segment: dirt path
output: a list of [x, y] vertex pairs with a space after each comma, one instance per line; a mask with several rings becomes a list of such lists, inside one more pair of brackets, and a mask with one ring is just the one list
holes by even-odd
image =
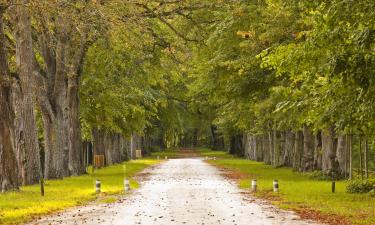
[[243, 225], [254, 224], [258, 225], [267, 224], [283, 224], [288, 225], [317, 224], [310, 221], [302, 221], [294, 213], [280, 210], [240, 193], [241, 191], [236, 185], [221, 176], [219, 170], [200, 159], [172, 159], [146, 172], [152, 173], [148, 180], [144, 181], [141, 188], [137, 190], [131, 195], [112, 204], [91, 205], [72, 209], [65, 212], [36, 221], [30, 224], [109, 224], [128, 225], [139, 224], [150, 225], [154, 224], [163, 225], [174, 224], [203, 225], [214, 224]]

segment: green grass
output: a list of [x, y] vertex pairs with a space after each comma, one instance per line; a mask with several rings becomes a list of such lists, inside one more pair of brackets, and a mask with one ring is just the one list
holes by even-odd
[[234, 156], [229, 154], [225, 151], [214, 151], [210, 149], [206, 148], [201, 148], [196, 150], [201, 156], [208, 157], [216, 157], [218, 159], [223, 159], [234, 158]]
[[[123, 187], [124, 171], [126, 171], [126, 176], [130, 178], [147, 167], [158, 162], [150, 159], [141, 160], [131, 161], [97, 170], [87, 175], [65, 178], [62, 180], [47, 180], [45, 186], [45, 196], [41, 198], [39, 190], [39, 185], [34, 185], [22, 187], [20, 191], [0, 194], [0, 224], [15, 224], [24, 222], [40, 215], [43, 215], [70, 207], [84, 204], [97, 198], [94, 187], [96, 178], [101, 180], [101, 184], [102, 196], [123, 193]], [[131, 179], [130, 182], [131, 188], [138, 188], [138, 183]], [[114, 202], [113, 197], [107, 197], [99, 201], [110, 202]]]
[[[256, 177], [258, 185], [258, 190], [257, 195], [260, 197], [266, 193], [271, 193], [279, 196], [281, 200], [276, 200], [272, 202], [282, 208], [296, 209], [306, 207], [322, 212], [324, 214], [334, 214], [345, 217], [355, 224], [375, 224], [375, 198], [367, 194], [352, 194], [346, 193], [346, 181], [340, 181], [336, 182], [336, 193], [331, 193], [331, 182], [327, 181], [321, 181], [311, 180], [308, 174], [302, 174], [294, 172], [289, 168], [277, 168], [257, 162], [236, 158], [229, 159], [230, 156], [223, 156], [222, 159], [215, 160], [210, 160], [210, 163], [223, 167], [235, 170], [248, 175], [249, 179], [244, 179], [239, 181], [240, 188], [246, 189], [250, 188], [250, 180]], [[277, 178], [279, 182], [280, 191], [277, 195], [272, 193], [272, 181]], [[217, 154], [215, 153], [208, 153], [203, 149], [203, 155]]]
[[166, 155], [169, 158], [173, 158], [178, 156], [179, 152], [177, 149], [167, 149], [163, 151], [153, 152], [152, 152], [150, 157], [154, 159], [156, 159], [159, 155], [160, 159], [164, 159]]

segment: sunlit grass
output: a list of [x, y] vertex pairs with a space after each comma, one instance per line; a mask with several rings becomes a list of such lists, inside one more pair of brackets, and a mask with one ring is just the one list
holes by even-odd
[[[257, 179], [259, 196], [265, 192], [271, 192], [273, 187], [272, 181], [277, 178], [279, 182], [280, 191], [277, 195], [281, 196], [281, 200], [275, 200], [273, 203], [283, 208], [287, 208], [291, 209], [295, 208], [308, 207], [326, 214], [334, 214], [346, 217], [356, 224], [375, 224], [375, 198], [367, 194], [350, 194], [346, 193], [346, 181], [340, 181], [336, 182], [336, 193], [331, 192], [331, 181], [319, 181], [310, 179], [308, 174], [302, 174], [294, 172], [289, 168], [275, 168], [260, 162], [256, 162], [238, 158], [226, 159], [219, 159], [219, 156], [217, 161], [211, 160], [209, 162], [220, 166], [236, 170], [249, 175], [248, 179], [239, 180], [239, 187], [246, 189], [250, 188], [250, 183], [251, 179]], [[206, 156], [208, 153], [204, 153]]]
[[196, 150], [201, 156], [208, 157], [216, 157], [217, 159], [230, 158], [234, 158], [234, 156], [230, 154], [229, 154], [225, 151], [214, 151], [210, 149], [206, 148], [201, 148]]
[[[39, 185], [35, 185], [22, 187], [20, 191], [0, 194], [0, 224], [9, 224], [25, 222], [37, 216], [47, 214], [59, 210], [86, 203], [97, 198], [95, 191], [95, 180], [99, 179], [101, 182], [102, 195], [118, 194], [124, 191], [123, 180], [125, 175], [130, 178], [145, 168], [158, 162], [150, 159], [141, 160], [131, 161], [97, 170], [87, 175], [65, 178], [62, 180], [47, 180], [45, 186], [45, 197], [40, 196]], [[138, 183], [131, 179], [130, 182], [131, 188], [138, 188]], [[104, 202], [110, 202], [114, 199], [108, 198]]]
[[156, 152], [152, 152], [150, 157], [154, 159], [156, 159], [159, 155], [160, 160], [164, 159], [166, 155], [169, 158], [173, 158], [178, 156], [179, 152], [179, 150], [177, 149], [167, 149], [165, 150]]

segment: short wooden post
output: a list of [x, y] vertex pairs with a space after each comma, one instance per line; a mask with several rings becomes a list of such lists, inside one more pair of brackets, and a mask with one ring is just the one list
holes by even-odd
[[254, 178], [251, 182], [251, 188], [253, 192], [256, 192], [257, 190], [257, 180], [255, 179]]
[[96, 180], [95, 185], [96, 193], [100, 193], [101, 191], [101, 181], [100, 180]]
[[130, 183], [129, 179], [125, 178], [124, 181], [124, 188], [125, 192], [128, 192], [130, 189]]
[[40, 186], [41, 196], [44, 196], [45, 192], [44, 189], [44, 179], [42, 176], [40, 179]]
[[279, 191], [279, 187], [278, 180], [275, 179], [273, 182], [273, 188], [274, 192], [278, 192]]

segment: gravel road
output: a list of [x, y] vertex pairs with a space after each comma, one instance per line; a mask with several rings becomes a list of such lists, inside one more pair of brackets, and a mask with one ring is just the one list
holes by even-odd
[[92, 225], [101, 224], [131, 225], [135, 224], [152, 225], [186, 224], [191, 225], [236, 225], [247, 225], [251, 224], [258, 225], [269, 225], [278, 224], [293, 225], [318, 224], [311, 221], [302, 220], [292, 212], [281, 210], [253, 198], [249, 195], [244, 195], [237, 185], [223, 177], [218, 169], [197, 158], [186, 158], [184, 159], [171, 159], [145, 172], [150, 174], [148, 178], [142, 182], [142, 186], [131, 194], [111, 204], [92, 204], [82, 207], [78, 207], [41, 219], [29, 224], [88, 224]]

